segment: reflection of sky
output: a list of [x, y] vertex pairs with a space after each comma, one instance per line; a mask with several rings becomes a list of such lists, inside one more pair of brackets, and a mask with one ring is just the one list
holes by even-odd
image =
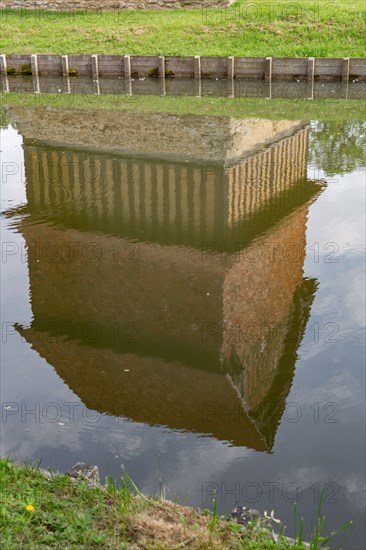
[[[158, 491], [160, 475], [170, 499], [178, 495], [188, 503], [207, 507], [210, 502], [202, 503], [202, 483], [207, 482], [219, 484], [218, 510], [227, 513], [235, 504], [235, 495], [222, 493], [221, 483], [225, 483], [228, 490], [239, 482], [241, 490], [249, 482], [258, 483], [263, 493], [258, 500], [244, 503], [263, 510], [270, 507], [288, 524], [292, 524], [293, 508], [280, 491], [275, 492], [275, 501], [270, 503], [266, 483], [276, 481], [282, 486], [290, 482], [296, 483], [303, 489], [298, 512], [308, 517], [315, 509], [312, 484], [331, 482], [339, 485], [338, 503], [325, 505], [324, 513], [328, 515], [329, 523], [334, 529], [352, 518], [357, 520], [364, 501], [364, 419], [365, 415], [364, 352], [364, 226], [365, 173], [358, 171], [335, 178], [310, 207], [307, 228], [307, 254], [304, 276], [316, 278], [319, 285], [297, 362], [295, 380], [287, 401], [300, 408], [301, 417], [296, 423], [284, 418], [278, 430], [273, 454], [263, 454], [244, 448], [234, 447], [211, 438], [154, 427], [104, 416], [94, 423], [86, 421], [79, 413], [71, 424], [66, 417], [61, 419], [62, 424], [42, 421], [21, 423], [18, 414], [8, 417], [2, 428], [2, 453], [13, 452], [18, 459], [43, 457], [43, 465], [65, 470], [78, 460], [99, 464], [103, 476], [109, 472], [119, 478], [122, 463], [143, 490], [154, 494]], [[60, 379], [55, 372], [18, 334], [13, 334], [3, 347], [3, 364], [1, 400], [9, 402], [27, 401], [30, 407], [33, 402], [80, 403], [79, 399]], [[31, 315], [28, 293], [27, 265], [19, 251], [3, 264], [3, 322], [29, 323]], [[3, 181], [2, 208], [8, 208], [26, 200], [20, 168], [18, 174]], [[22, 163], [21, 137], [11, 129], [2, 141], [3, 161]], [[15, 242], [20, 247], [23, 240], [14, 230], [5, 228], [2, 233], [3, 242]], [[326, 343], [325, 323], [337, 324], [336, 343]], [[337, 243], [336, 263], [327, 263], [326, 243]], [[335, 422], [327, 422], [328, 402], [336, 403]], [[314, 243], [319, 243], [319, 262], [314, 261]], [[313, 403], [319, 403], [319, 421], [315, 421]], [[319, 327], [319, 341], [314, 342], [314, 326], [317, 322]]]
[[23, 162], [22, 137], [14, 128], [9, 128], [5, 130], [1, 130], [1, 147], [2, 169], [1, 204], [1, 211], [24, 202], [26, 198], [24, 182], [24, 177], [22, 173]]

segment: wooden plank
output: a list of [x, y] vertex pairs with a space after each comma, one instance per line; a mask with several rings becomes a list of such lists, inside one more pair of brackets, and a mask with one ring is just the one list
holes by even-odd
[[315, 58], [314, 77], [315, 80], [339, 80], [342, 78], [342, 74], [343, 58]]
[[124, 76], [124, 57], [119, 55], [99, 55], [99, 77], [108, 76]]
[[350, 58], [350, 64], [349, 69], [350, 79], [352, 80], [356, 79], [361, 80], [366, 80], [366, 58]]
[[158, 76], [158, 56], [131, 56], [131, 77], [137, 77]]
[[92, 76], [92, 60], [91, 55], [83, 55], [78, 54], [78, 55], [68, 55], [69, 63], [69, 71], [77, 70], [77, 76]]
[[38, 57], [38, 68], [40, 76], [58, 76], [62, 74], [62, 67], [61, 56], [57, 55], [49, 55], [39, 54]]
[[212, 56], [201, 56], [201, 78], [226, 78], [228, 70], [228, 62], [226, 57]]
[[166, 68], [166, 72], [167, 76], [171, 76], [193, 78], [194, 76], [194, 56], [180, 57], [182, 56], [166, 56], [165, 59]]
[[252, 58], [244, 57], [235, 57], [235, 78], [246, 78], [251, 79], [264, 78], [265, 72], [266, 57], [250, 57]]
[[6, 57], [7, 67], [7, 71], [9, 75], [13, 70], [17, 71], [24, 70], [28, 70], [30, 74], [31, 66], [31, 55], [19, 54], [7, 54]]
[[272, 78], [275, 80], [304, 80], [307, 78], [308, 68], [308, 58], [284, 58], [274, 57], [272, 67]]

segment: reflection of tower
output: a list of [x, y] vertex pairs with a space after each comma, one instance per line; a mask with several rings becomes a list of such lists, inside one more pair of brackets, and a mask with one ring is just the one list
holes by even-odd
[[[66, 146], [55, 143], [55, 110], [43, 112], [41, 142], [30, 138], [38, 133], [39, 118], [27, 110], [24, 123], [20, 109], [14, 114], [21, 131], [24, 124], [28, 207], [29, 216], [21, 223], [27, 247], [34, 322], [29, 329], [19, 329], [89, 407], [141, 421], [205, 433], [264, 451], [271, 448], [293, 375], [295, 359], [314, 292], [314, 285], [302, 282], [307, 205], [320, 187], [305, 179], [307, 128], [286, 122], [217, 120], [210, 130], [211, 119], [188, 117], [179, 123], [175, 143], [163, 144], [152, 159], [143, 152], [152, 153], [143, 132], [130, 140], [100, 127], [99, 114], [84, 112], [80, 132], [74, 123]], [[159, 135], [169, 132], [165, 116], [134, 115], [135, 126], [143, 123]], [[193, 141], [206, 135], [206, 145], [199, 145], [200, 160], [194, 157]], [[115, 113], [121, 129], [127, 125], [129, 114]], [[112, 148], [111, 142], [118, 143], [113, 152], [96, 150], [98, 139], [101, 146]], [[81, 139], [93, 140], [89, 150], [79, 148]], [[67, 110], [56, 114], [65, 122], [73, 119]], [[211, 158], [213, 149], [222, 156], [217, 160]], [[279, 251], [292, 254], [289, 262]], [[126, 153], [132, 143], [136, 150]], [[268, 408], [271, 399], [276, 405]], [[50, 137], [47, 144], [48, 121]]]

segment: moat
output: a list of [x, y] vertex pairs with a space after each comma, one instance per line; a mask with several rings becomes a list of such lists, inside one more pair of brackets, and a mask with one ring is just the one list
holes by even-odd
[[263, 511], [273, 509], [292, 535], [294, 501], [305, 520], [305, 534], [310, 532], [321, 492], [329, 530], [352, 520], [355, 528], [342, 548], [363, 549], [365, 410], [364, 375], [364, 278], [365, 124], [361, 122], [330, 122], [163, 114], [105, 110], [57, 108], [9, 106], [2, 120], [2, 287], [2, 455], [9, 453], [17, 460], [41, 460], [41, 466], [67, 471], [77, 460], [98, 464], [102, 474], [120, 478], [122, 464], [141, 490], [154, 495], [163, 488], [166, 498], [208, 509], [215, 494], [219, 513], [229, 513], [237, 503]]

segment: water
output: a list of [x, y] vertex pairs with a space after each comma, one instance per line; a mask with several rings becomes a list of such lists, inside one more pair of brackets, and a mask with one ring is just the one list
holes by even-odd
[[[69, 94], [71, 107], [74, 95], [82, 95], [91, 97], [97, 95], [109, 95], [114, 96], [116, 102], [135, 102], [135, 96], [199, 96], [204, 98], [215, 97], [245, 99], [262, 98], [286, 98], [290, 100], [307, 99], [347, 99], [361, 99], [365, 97], [365, 82], [354, 79], [349, 82], [341, 81], [306, 81], [298, 79], [282, 81], [268, 81], [256, 79], [230, 80], [215, 78], [217, 79], [163, 78], [136, 77], [131, 79], [104, 77], [97, 79], [82, 76], [65, 78], [61, 76], [35, 78], [31, 76], [19, 75], [5, 76], [0, 74], [0, 89], [5, 93], [14, 92], [26, 95], [34, 93], [47, 94], [51, 105], [57, 104], [59, 95]], [[33, 96], [36, 104], [38, 96]]]
[[18, 107], [9, 109], [11, 120], [2, 121], [2, 237], [2, 454], [10, 453], [18, 460], [40, 460], [43, 467], [66, 470], [78, 461], [98, 464], [102, 477], [110, 473], [118, 480], [123, 465], [141, 490], [154, 495], [163, 489], [167, 498], [200, 507], [210, 508], [215, 491], [219, 513], [229, 513], [237, 502], [263, 511], [273, 509], [294, 534], [293, 505], [295, 500], [307, 534], [311, 531], [321, 491], [329, 530], [354, 520], [354, 531], [341, 548], [365, 548], [363, 526], [365, 477], [364, 272], [365, 126], [360, 122], [339, 123], [244, 120], [140, 113], [84, 111], [80, 118], [74, 110]]

